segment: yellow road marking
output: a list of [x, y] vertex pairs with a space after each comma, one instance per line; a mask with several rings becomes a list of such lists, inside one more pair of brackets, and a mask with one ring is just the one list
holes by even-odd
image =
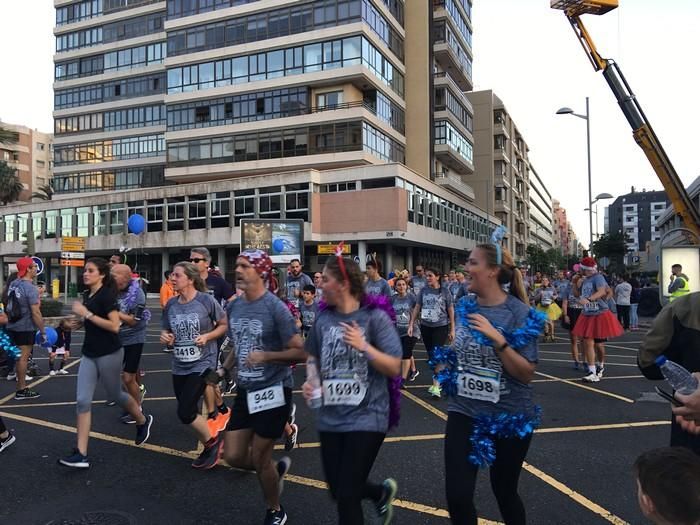
[[609, 522], [618, 525], [628, 525], [628, 523], [601, 506], [595, 503], [579, 493], [571, 489], [562, 483], [540, 470], [524, 461], [523, 468], [554, 488], [566, 495], [592, 512], [596, 513]]
[[540, 428], [535, 430], [535, 433], [545, 434], [548, 433], [576, 432], [581, 431], [590, 431], [605, 430], [629, 428], [634, 428], [656, 426], [662, 426], [671, 425], [670, 421], [651, 421], [647, 422], [640, 422], [620, 423], [612, 424], [592, 425], [565, 427], [558, 427]]
[[[605, 364], [606, 365], [614, 366], [633, 367], [637, 368], [637, 364], [627, 363], [615, 363], [606, 361]], [[538, 361], [553, 362], [558, 362], [571, 363], [571, 359], [558, 359], [546, 358], [542, 358]]]
[[[34, 387], [52, 378], [54, 376], [48, 376], [48, 375], [31, 382], [31, 386]], [[14, 392], [0, 399], [0, 406], [11, 400], [14, 399], [15, 394]], [[78, 359], [65, 366], [65, 369], [71, 368], [79, 363], [81, 359]]]
[[583, 389], [607, 396], [629, 403], [634, 403], [634, 400], [609, 392], [582, 384], [569, 380], [561, 378], [540, 372], [535, 372], [535, 374], [551, 379], [556, 379], [563, 383], [564, 383]]
[[407, 390], [401, 390], [402, 395], [403, 395], [434, 414], [438, 417], [446, 421], [448, 416], [442, 411], [435, 407], [429, 403], [406, 391]]
[[[615, 379], [633, 379], [644, 378], [644, 375], [628, 375], [624, 376], [605, 376], [605, 382]], [[536, 379], [530, 382], [534, 383], [560, 382], [565, 380], [563, 379]]]
[[[570, 357], [570, 352], [566, 351], [539, 350], [539, 353], [555, 354], [560, 355], [569, 355]], [[606, 352], [606, 358], [611, 357], [627, 358], [631, 358], [636, 359], [636, 355], [622, 355], [610, 354]]]
[[[146, 443], [138, 446], [133, 441], [98, 432], [91, 431], [89, 437], [109, 442], [177, 457], [194, 459], [196, 454], [182, 451], [168, 447]], [[75, 434], [77, 430], [73, 427], [15, 414], [0, 412], [1, 417]], [[449, 517], [447, 510], [404, 500], [395, 500], [393, 505], [412, 511], [442, 517]], [[296, 475], [286, 475], [285, 480], [289, 482], [325, 490], [327, 489], [327, 484], [323, 481]], [[495, 525], [500, 522], [479, 519], [479, 523], [485, 525]], [[251, 473], [242, 469], [241, 472]]]

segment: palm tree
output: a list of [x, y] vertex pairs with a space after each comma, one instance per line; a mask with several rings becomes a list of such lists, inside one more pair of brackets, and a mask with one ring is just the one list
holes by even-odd
[[39, 187], [37, 192], [33, 192], [31, 197], [34, 198], [42, 200], [52, 200], [52, 196], [54, 192], [52, 186], [47, 184]]
[[6, 161], [0, 161], [0, 202], [2, 205], [6, 205], [17, 200], [24, 189], [23, 185], [20, 181], [16, 174], [16, 170], [7, 165]]

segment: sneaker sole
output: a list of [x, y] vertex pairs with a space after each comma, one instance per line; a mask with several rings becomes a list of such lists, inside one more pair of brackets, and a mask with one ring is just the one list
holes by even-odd
[[195, 465], [193, 461], [192, 467], [201, 470], [208, 470], [215, 467], [218, 463], [221, 457], [223, 450], [223, 444], [224, 446], [223, 440], [220, 440], [217, 448], [218, 448], [216, 457], [216, 461], [210, 464]]
[[388, 498], [386, 506], [386, 513], [383, 518], [382, 525], [388, 525], [393, 518], [393, 502], [395, 498], [397, 491], [398, 487], [395, 481], [389, 486], [391, 491]]
[[4, 442], [0, 445], [0, 452], [4, 451], [7, 448], [14, 444], [16, 440], [15, 436], [11, 434], [9, 437], [9, 439]]
[[61, 459], [57, 461], [61, 464], [61, 465], [72, 468], [85, 469], [89, 468], [90, 466], [89, 462], [71, 463]]
[[141, 441], [139, 442], [135, 439], [135, 444], [139, 446], [147, 442], [150, 436], [150, 433], [151, 427], [154, 421], [154, 416], [150, 415], [145, 417], [147, 417], [146, 425], [147, 425], [145, 438]]
[[38, 394], [31, 396], [19, 396], [15, 395], [14, 399], [17, 400], [38, 399], [36, 398], [42, 397]]

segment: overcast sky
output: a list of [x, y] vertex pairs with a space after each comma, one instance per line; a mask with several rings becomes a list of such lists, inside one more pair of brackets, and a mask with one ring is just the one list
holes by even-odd
[[[585, 112], [585, 97], [590, 96], [592, 145], [593, 196], [606, 191], [616, 196], [630, 191], [632, 184], [638, 189], [661, 189], [661, 185], [632, 136], [630, 129], [600, 72], [595, 74], [563, 13], [549, 8], [549, 0], [474, 0], [474, 89], [493, 89], [502, 99], [529, 146], [531, 162], [552, 193], [567, 210], [576, 232], [586, 245], [588, 237], [586, 164], [585, 121], [571, 116], [555, 116], [556, 109], [567, 105], [579, 113]], [[686, 186], [700, 174], [696, 153], [700, 107], [696, 100], [700, 78], [697, 57], [700, 47], [700, 0], [620, 0], [621, 7], [601, 17], [587, 16], [583, 18], [602, 56], [616, 59]], [[2, 80], [0, 84], [0, 120], [19, 123], [47, 132], [52, 130], [52, 92], [54, 39], [52, 33], [55, 18], [52, 0], [24, 0], [20, 2], [4, 2], [0, 26], [0, 47], [3, 51]], [[603, 231], [603, 205], [598, 207], [599, 231]]]

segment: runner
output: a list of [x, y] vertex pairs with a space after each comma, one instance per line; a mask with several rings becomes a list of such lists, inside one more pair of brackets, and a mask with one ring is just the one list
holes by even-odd
[[221, 453], [222, 443], [219, 432], [211, 432], [206, 419], [198, 413], [198, 402], [205, 392], [207, 373], [217, 370], [218, 345], [216, 340], [225, 334], [227, 325], [226, 316], [220, 304], [209, 294], [196, 266], [188, 262], [180, 262], [174, 266], [171, 276], [177, 296], [170, 299], [163, 312], [160, 342], [173, 348], [172, 372], [174, 389], [177, 400], [177, 414], [182, 423], [190, 426], [204, 447], [198, 458], [192, 464], [193, 468], [208, 469], [214, 467], [218, 461]]
[[421, 265], [417, 265], [415, 268], [415, 275], [411, 279], [411, 289], [413, 294], [417, 297], [419, 294], [421, 289], [427, 285], [427, 281], [424, 273], [424, 267]]
[[246, 250], [236, 259], [236, 286], [243, 290], [243, 295], [230, 305], [227, 312], [229, 323], [228, 335], [234, 350], [226, 358], [224, 369], [230, 370], [235, 360], [237, 364], [237, 379], [239, 387], [225, 435], [224, 456], [228, 464], [233, 467], [256, 471], [267, 508], [264, 525], [283, 525], [288, 519], [280, 501], [283, 479], [292, 462], [287, 456], [274, 463], [272, 456], [275, 441], [281, 437], [291, 412], [292, 402], [292, 373], [289, 365], [304, 360], [303, 342], [288, 307], [265, 287], [272, 269], [272, 262], [266, 252], [258, 250]]
[[[585, 277], [581, 286], [581, 295], [579, 300], [583, 309], [582, 314], [577, 321], [572, 333], [583, 340], [584, 351], [587, 362], [588, 374], [582, 379], [587, 382], [599, 382], [605, 365], [601, 362], [600, 370], [596, 370], [596, 343], [599, 353], [605, 351], [602, 344], [607, 338], [618, 337], [623, 334], [624, 330], [615, 317], [609, 310], [606, 298], [610, 292], [608, 285], [602, 275], [598, 274], [596, 261], [591, 257], [584, 257], [579, 265]], [[602, 362], [604, 358], [604, 352], [600, 357]]]
[[74, 301], [72, 312], [83, 320], [73, 319], [71, 329], [75, 330], [83, 326], [85, 331], [82, 353], [78, 374], [76, 402], [77, 414], [77, 446], [71, 455], [58, 461], [62, 465], [75, 468], [89, 468], [88, 445], [91, 422], [91, 411], [94, 392], [99, 381], [107, 393], [108, 399], [112, 399], [136, 421], [136, 433], [135, 444], [140, 445], [148, 441], [152, 424], [154, 419], [152, 415], [143, 415], [136, 400], [121, 388], [120, 374], [124, 357], [124, 352], [118, 335], [120, 322], [115, 284], [110, 275], [108, 262], [100, 258], [90, 258], [85, 264], [83, 280], [87, 288], [83, 295], [83, 302]]
[[[165, 306], [169, 300], [173, 297], [177, 295], [173, 287], [170, 276], [171, 276], [171, 270], [164, 271], [164, 280], [159, 291], [159, 298], [160, 302], [161, 310], [165, 308]], [[172, 348], [169, 348], [165, 345], [162, 350], [166, 353], [172, 353]]]
[[545, 276], [542, 279], [542, 284], [537, 290], [535, 294], [534, 300], [537, 310], [545, 314], [548, 320], [545, 325], [544, 336], [545, 341], [554, 342], [554, 321], [561, 317], [562, 310], [555, 301], [558, 297], [557, 289], [550, 283], [549, 277]]
[[315, 299], [318, 301], [322, 298], [322, 272], [314, 272], [313, 280], [313, 284], [315, 288]]
[[[357, 262], [339, 257], [330, 257], [323, 271], [323, 298], [330, 307], [320, 313], [306, 343], [306, 349], [310, 356], [307, 365], [321, 370], [319, 385], [323, 393], [323, 404], [318, 413], [318, 426], [324, 472], [332, 497], [337, 501], [338, 519], [341, 525], [363, 524], [362, 499], [371, 499], [375, 505], [381, 523], [390, 524], [393, 512], [392, 504], [397, 488], [396, 482], [389, 477], [381, 484], [369, 482], [368, 477], [388, 429], [390, 420], [390, 397], [387, 378], [396, 377], [400, 372], [401, 343], [390, 318], [381, 308], [373, 307], [363, 292], [362, 273]], [[312, 398], [315, 385], [308, 381], [303, 386], [304, 397], [308, 400]]]
[[582, 306], [579, 301], [580, 291], [580, 286], [582, 278], [580, 274], [576, 273], [572, 278], [571, 282], [565, 293], [563, 300], [563, 307], [564, 315], [562, 319], [562, 327], [569, 331], [572, 357], [574, 370], [584, 369], [585, 365], [581, 358], [579, 347], [579, 338], [573, 334], [573, 330], [582, 311]]
[[[138, 279], [132, 278], [132, 270], [127, 264], [116, 264], [111, 267], [111, 275], [116, 285], [118, 293], [119, 318], [120, 322], [119, 337], [124, 350], [124, 357], [122, 379], [126, 390], [141, 406], [146, 392], [145, 386], [141, 389], [137, 379], [141, 357], [146, 339], [147, 324], [150, 319], [150, 312], [146, 308], [146, 296], [139, 284]], [[126, 424], [134, 424], [135, 420], [127, 413], [123, 412], [119, 420]]]
[[318, 313], [318, 303], [316, 300], [316, 289], [314, 285], [308, 285], [304, 287], [302, 294], [303, 301], [300, 305], [299, 309], [301, 318], [302, 333], [305, 340], [315, 320]]
[[[411, 320], [407, 332], [409, 336], [413, 336], [414, 325], [420, 317], [420, 332], [430, 360], [432, 360], [434, 349], [445, 345], [448, 340], [453, 342], [455, 333], [455, 322], [454, 307], [451, 294], [440, 285], [440, 274], [434, 269], [430, 268], [425, 271], [427, 285], [421, 289], [418, 295], [416, 304], [412, 312]], [[442, 396], [438, 380], [434, 376], [433, 383], [428, 390], [431, 396], [438, 399]]]
[[416, 321], [413, 327], [412, 335], [408, 335], [408, 329], [412, 312], [416, 305], [416, 297], [408, 293], [408, 284], [406, 280], [402, 278], [397, 278], [395, 282], [396, 293], [392, 298], [392, 305], [396, 314], [396, 325], [400, 338], [402, 350], [401, 374], [404, 384], [407, 381], [413, 381], [419, 372], [412, 373], [411, 368], [413, 353], [413, 349], [417, 341], [420, 337], [420, 329]]
[[301, 296], [303, 288], [308, 285], [313, 284], [309, 276], [302, 272], [302, 265], [299, 259], [292, 259], [289, 266], [289, 270], [285, 287], [287, 300], [291, 301], [295, 307], [299, 307], [301, 300]]
[[377, 263], [373, 261], [366, 262], [366, 271], [368, 279], [364, 289], [366, 294], [375, 295], [382, 295], [388, 298], [390, 298], [392, 294], [391, 288], [386, 280], [380, 276]]
[[0, 453], [13, 444], [16, 440], [15, 436], [7, 429], [1, 416], [0, 419]]
[[[443, 375], [443, 389], [450, 393], [445, 443], [446, 490], [449, 514], [453, 524], [476, 525], [477, 519], [474, 497], [477, 474], [480, 466], [490, 466], [491, 485], [504, 521], [509, 524], [526, 524], [525, 508], [518, 494], [518, 480], [537, 420], [538, 410], [533, 404], [530, 383], [533, 378], [537, 359], [537, 335], [542, 329], [544, 317], [528, 307], [528, 300], [521, 278], [508, 251], [492, 244], [481, 244], [472, 250], [467, 265], [470, 278], [470, 292], [476, 293], [476, 298], [464, 299], [458, 306], [461, 321], [458, 327], [455, 342], [450, 350], [436, 352], [436, 361], [447, 364], [449, 373]], [[508, 283], [510, 294], [502, 289]]]

